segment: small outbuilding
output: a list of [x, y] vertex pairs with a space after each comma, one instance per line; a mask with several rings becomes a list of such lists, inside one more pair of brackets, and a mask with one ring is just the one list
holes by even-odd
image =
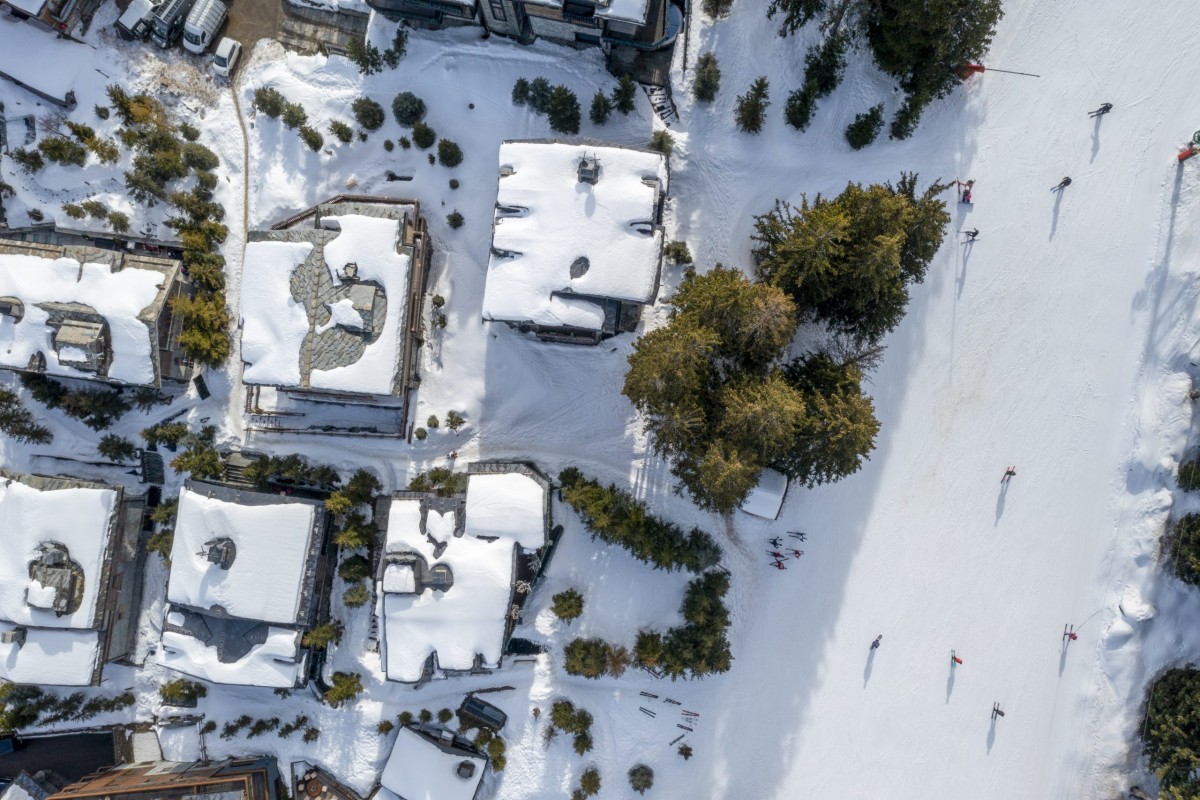
[[785, 498], [788, 485], [788, 477], [774, 469], [765, 469], [761, 474], [758, 483], [751, 491], [741, 506], [741, 510], [749, 514], [767, 519], [773, 520], [777, 518]]

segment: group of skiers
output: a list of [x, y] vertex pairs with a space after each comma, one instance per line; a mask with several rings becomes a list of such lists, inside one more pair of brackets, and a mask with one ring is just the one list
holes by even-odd
[[[964, 181], [955, 179], [954, 184], [959, 190], [959, 203], [971, 205], [973, 201], [973, 189], [975, 181], [971, 179]], [[1111, 103], [1106, 102], [1087, 115], [1091, 118], [1098, 118], [1110, 112], [1114, 108]], [[1072, 179], [1066, 175], [1059, 183], [1052, 187], [1051, 192], [1060, 192], [1071, 185]], [[965, 242], [975, 242], [980, 234], [978, 228], [961, 231], [966, 237]]]

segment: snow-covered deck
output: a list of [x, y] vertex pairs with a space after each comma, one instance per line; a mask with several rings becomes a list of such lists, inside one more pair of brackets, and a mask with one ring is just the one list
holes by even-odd
[[[472, 800], [482, 779], [486, 762], [484, 758], [443, 749], [409, 727], [401, 727], [380, 778], [383, 788], [406, 800]], [[459, 777], [458, 768], [465, 761], [474, 766], [470, 777]]]
[[[492, 242], [483, 306], [483, 319], [600, 331], [604, 320], [604, 310], [591, 300], [569, 297], [574, 294], [640, 303], [651, 303], [657, 291], [663, 236], [655, 222], [658, 202], [668, 185], [667, 159], [659, 153], [619, 147], [556, 142], [506, 141], [499, 150], [500, 175]], [[579, 180], [579, 163], [586, 157], [599, 161], [599, 177], [594, 184]]]
[[[168, 601], [205, 611], [219, 606], [228, 617], [294, 625], [299, 614], [317, 513], [315, 504], [255, 494], [255, 504], [242, 504], [207, 496], [185, 487], [180, 492], [168, 587]], [[207, 559], [208, 542], [226, 538], [232, 541], [237, 553], [227, 570]]]

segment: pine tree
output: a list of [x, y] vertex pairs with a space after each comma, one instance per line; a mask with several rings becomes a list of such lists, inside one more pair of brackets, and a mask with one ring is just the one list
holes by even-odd
[[340, 641], [342, 633], [342, 628], [340, 623], [331, 620], [327, 620], [308, 630], [302, 638], [302, 646], [319, 649], [327, 647], [331, 643], [336, 643]]
[[613, 104], [603, 92], [599, 91], [593, 96], [590, 112], [590, 119], [593, 124], [602, 125], [606, 123], [613, 109]]
[[631, 768], [628, 773], [629, 782], [632, 789], [640, 794], [644, 794], [646, 790], [652, 788], [654, 780], [654, 772], [649, 766], [642, 764], [638, 764]]
[[867, 112], [857, 114], [853, 122], [848, 125], [845, 131], [845, 138], [852, 148], [856, 150], [862, 149], [875, 141], [882, 127], [883, 121], [883, 104], [879, 103], [871, 107]]
[[628, 115], [636, 109], [636, 95], [637, 85], [630, 75], [622, 74], [619, 79], [618, 85], [613, 91], [612, 99], [614, 108], [623, 115]]
[[693, 94], [699, 102], [713, 102], [719, 89], [721, 73], [716, 55], [711, 51], [702, 54], [696, 64], [693, 86]]
[[552, 596], [552, 611], [559, 618], [568, 622], [578, 618], [582, 614], [584, 606], [583, 596], [574, 589], [569, 589]]
[[736, 120], [739, 127], [744, 133], [759, 133], [765, 121], [766, 108], [770, 105], [769, 100], [769, 84], [766, 76], [760, 76], [752, 85], [749, 91], [743, 95], [739, 95], [737, 103]]
[[765, 379], [747, 380], [726, 386], [722, 393], [721, 403], [724, 411], [718, 431], [722, 441], [741, 452], [756, 452], [762, 461], [771, 462], [789, 451], [806, 420], [805, 397], [785, 381], [778, 371]]
[[581, 112], [577, 98], [570, 90], [563, 86], [556, 86], [551, 92], [547, 108], [547, 116], [551, 129], [559, 133], [571, 135], [578, 134], [580, 128]]
[[324, 696], [325, 702], [334, 707], [338, 707], [348, 700], [352, 699], [360, 694], [363, 690], [360, 673], [334, 672], [331, 677], [331, 688], [325, 691]]
[[581, 675], [588, 678], [599, 678], [607, 673], [607, 645], [602, 639], [589, 639], [575, 638], [564, 649], [566, 671], [573, 675]]
[[114, 434], [107, 434], [102, 437], [97, 445], [97, 451], [100, 455], [113, 461], [122, 462], [129, 461], [137, 457], [138, 449], [134, 442]]

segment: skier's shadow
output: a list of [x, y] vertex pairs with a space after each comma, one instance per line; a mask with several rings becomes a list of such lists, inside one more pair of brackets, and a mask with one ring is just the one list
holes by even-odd
[[987, 751], [989, 755], [994, 744], [996, 736], [996, 718], [993, 714], [991, 721], [987, 738]]
[[998, 526], [999, 521], [1004, 511], [1007, 491], [1009, 485], [1009, 481], [1003, 481], [997, 498], [995, 513], [995, 519], [994, 526]]
[[953, 662], [952, 661], [946, 685], [946, 703], [949, 703], [955, 682], [956, 670]]
[[863, 687], [866, 688], [872, 673], [874, 656], [875, 658], [876, 649], [872, 647], [869, 652], [865, 667], [863, 673]]
[[1051, 230], [1049, 236], [1049, 240], [1053, 240], [1055, 235], [1058, 223], [1062, 198], [1063, 194], [1063, 188], [1053, 190], [1056, 196], [1053, 210]]
[[967, 270], [970, 256], [976, 241], [969, 239], [963, 243], [962, 266], [959, 275], [957, 287], [957, 296], [960, 298], [964, 287], [967, 275]]
[[1099, 132], [1100, 128], [1101, 120], [1104, 115], [1097, 115], [1095, 119], [1095, 124], [1092, 136], [1092, 148], [1091, 157], [1089, 163], [1093, 162], [1098, 153], [1100, 146]]
[[1060, 678], [1065, 670], [1065, 665], [1070, 643], [1069, 639], [1064, 638], [1060, 655], [1059, 674]]

